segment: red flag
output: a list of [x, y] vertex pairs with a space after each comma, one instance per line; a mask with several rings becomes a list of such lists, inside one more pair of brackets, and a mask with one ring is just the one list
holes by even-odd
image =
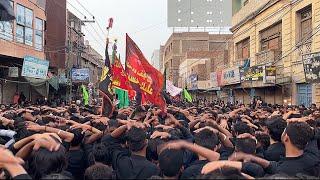
[[109, 23], [107, 29], [111, 29], [113, 26], [113, 18], [109, 18]]
[[146, 100], [156, 105], [157, 105], [163, 109], [165, 108], [165, 101], [161, 95], [161, 91], [163, 86], [163, 82], [164, 78], [161, 72], [160, 72], [151, 65], [149, 63], [146, 59], [141, 51], [132, 39], [126, 34], [126, 70], [128, 77], [129, 81], [134, 85], [138, 85], [139, 89], [135, 89], [136, 91], [140, 90]]
[[120, 60], [115, 56], [114, 62], [112, 66], [112, 70], [113, 76], [112, 86], [120, 89], [128, 91], [132, 89], [126, 73], [127, 72], [125, 72]]

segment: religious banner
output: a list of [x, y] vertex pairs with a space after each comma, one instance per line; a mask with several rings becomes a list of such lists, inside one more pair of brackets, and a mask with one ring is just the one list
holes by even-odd
[[132, 39], [126, 34], [126, 70], [128, 77], [129, 81], [133, 84], [132, 86], [140, 87], [140, 89], [134, 88], [136, 91], [140, 91], [142, 96], [140, 97], [145, 97], [147, 101], [159, 106], [163, 109], [165, 108], [165, 102], [161, 94], [162, 89], [164, 80], [162, 73], [160, 72], [151, 65], [149, 63], [141, 51]]
[[242, 82], [249, 81], [263, 81], [264, 75], [264, 66], [254, 66], [252, 67], [246, 68], [241, 70], [241, 80]]
[[128, 79], [127, 75], [122, 65], [120, 60], [115, 56], [114, 58], [115, 58], [114, 62], [112, 66], [112, 72], [113, 76], [112, 83], [113, 88], [116, 88], [128, 91], [129, 90], [131, 89], [130, 83]]

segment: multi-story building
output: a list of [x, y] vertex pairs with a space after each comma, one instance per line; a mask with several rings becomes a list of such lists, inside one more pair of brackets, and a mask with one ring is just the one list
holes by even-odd
[[[0, 103], [7, 104], [13, 103], [13, 97], [15, 93], [23, 93], [26, 97], [28, 101], [34, 100], [39, 96], [46, 96], [47, 86], [42, 82], [39, 84], [32, 79], [21, 76], [22, 67], [25, 57], [31, 57], [43, 61], [46, 59], [44, 45], [44, 35], [46, 31], [45, 27], [46, 17], [45, 0], [10, 0], [10, 4], [14, 10], [16, 18], [14, 21], [6, 22], [0, 22], [0, 96]], [[34, 70], [38, 70], [36, 67]]]
[[55, 92], [55, 94], [62, 94], [63, 99], [69, 100], [73, 97], [70, 96], [78, 94], [79, 86], [82, 83], [88, 84], [89, 82], [82, 82], [79, 84], [72, 82], [71, 77], [71, 73], [72, 69], [88, 68], [89, 69], [90, 83], [96, 85], [101, 74], [102, 64], [101, 62], [103, 58], [89, 44], [84, 42], [84, 35], [82, 32], [82, 27], [85, 23], [82, 20], [67, 9], [67, 4], [66, 0], [55, 0], [47, 3], [47, 25], [48, 29], [47, 34], [47, 48], [48, 50], [46, 54], [50, 61], [50, 66], [53, 72], [59, 76], [60, 84], [59, 91]]
[[[173, 82], [174, 86], [182, 86], [184, 81], [180, 76], [179, 69], [181, 64], [188, 64], [188, 57], [187, 52], [202, 52], [195, 55], [200, 55], [196, 59], [201, 59], [208, 58], [208, 53], [210, 56], [210, 52], [228, 50], [229, 45], [228, 44], [232, 42], [232, 35], [224, 35], [210, 34], [207, 32], [184, 32], [182, 33], [174, 33], [170, 36], [165, 45], [163, 49], [163, 63], [163, 67], [167, 69], [167, 79]], [[201, 57], [201, 54], [205, 56]], [[194, 56], [191, 57], [194, 58]]]
[[[320, 24], [320, 2], [317, 0], [247, 0], [243, 2], [239, 0], [240, 7], [233, 16], [232, 21], [232, 27], [234, 46], [234, 52], [231, 57], [231, 66], [236, 67], [240, 66], [241, 76], [241, 88], [233, 87], [229, 88], [234, 92], [230, 94], [240, 101], [247, 103], [253, 98], [257, 96], [269, 103], [288, 104], [304, 104], [308, 106], [313, 102], [319, 104], [320, 100], [319, 94], [320, 90], [319, 84], [311, 82], [306, 78], [302, 60], [310, 58], [307, 54], [312, 54], [313, 59], [318, 58], [320, 38], [319, 28]], [[267, 73], [263, 69], [273, 68], [276, 67], [276, 73], [272, 70], [274, 75], [276, 74], [276, 79], [269, 83], [265, 81]]]
[[100, 79], [102, 72], [102, 68], [104, 65], [104, 61], [102, 55], [101, 55], [94, 49], [93, 49], [89, 43], [89, 41], [85, 41], [85, 47], [82, 53], [81, 54], [81, 67], [90, 69], [90, 75], [91, 79], [90, 82], [94, 84], [97, 84], [100, 80]]

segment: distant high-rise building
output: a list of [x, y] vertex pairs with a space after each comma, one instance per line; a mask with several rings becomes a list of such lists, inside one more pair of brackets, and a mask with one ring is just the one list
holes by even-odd
[[232, 0], [168, 0], [168, 27], [231, 27], [232, 9]]

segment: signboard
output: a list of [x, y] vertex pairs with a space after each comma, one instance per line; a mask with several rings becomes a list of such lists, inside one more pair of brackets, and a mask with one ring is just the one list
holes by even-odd
[[254, 66], [252, 67], [247, 68], [240, 70], [242, 71], [241, 76], [241, 80], [242, 82], [249, 81], [263, 81], [264, 75], [264, 66]]
[[71, 78], [72, 82], [80, 82], [78, 83], [85, 82], [90, 82], [90, 70], [88, 68], [84, 68], [82, 69], [72, 69], [71, 72]]
[[316, 53], [314, 53], [306, 55], [303, 56], [304, 71], [305, 73], [306, 82], [311, 83], [319, 83], [320, 81], [320, 52]]
[[19, 77], [19, 71], [18, 67], [9, 67], [8, 76], [9, 77], [16, 77], [14, 78]]
[[236, 84], [240, 83], [240, 76], [239, 67], [233, 67], [222, 71], [222, 75], [221, 80], [222, 85], [229, 85]]
[[28, 77], [43, 79], [46, 79], [48, 71], [49, 65], [49, 61], [39, 59], [35, 57], [30, 56], [26, 56], [24, 59], [23, 65], [22, 72], [21, 76]]
[[265, 66], [264, 69], [264, 74], [263, 83], [268, 84], [275, 84], [276, 82], [276, 67], [274, 66]]
[[215, 90], [216, 89], [220, 89], [221, 83], [221, 75], [222, 71], [217, 71], [219, 72], [214, 72], [210, 73], [211, 88]]

